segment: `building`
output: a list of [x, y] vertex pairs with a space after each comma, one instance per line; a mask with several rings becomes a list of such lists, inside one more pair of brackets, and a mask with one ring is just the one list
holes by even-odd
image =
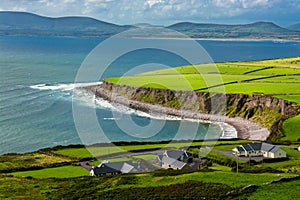
[[244, 144], [237, 147], [232, 150], [233, 154], [237, 156], [253, 157], [260, 156], [267, 158], [285, 158], [286, 156], [286, 152], [284, 151], [279, 147], [275, 145], [267, 143], [261, 142], [263, 143], [253, 143], [255, 142], [252, 143]]
[[112, 162], [104, 161], [96, 167], [93, 167], [90, 172], [90, 175], [93, 176], [111, 175], [115, 174], [130, 173], [134, 173], [141, 172], [143, 169], [142, 164], [138, 162], [139, 163], [132, 163], [132, 161], [116, 162]]
[[166, 151], [161, 155], [157, 155], [156, 160], [155, 158], [155, 163], [161, 167], [165, 169], [172, 169], [177, 170], [188, 169], [190, 168], [188, 164], [193, 162], [193, 158], [187, 155], [188, 154], [184, 151], [176, 150], [168, 150], [170, 151]]

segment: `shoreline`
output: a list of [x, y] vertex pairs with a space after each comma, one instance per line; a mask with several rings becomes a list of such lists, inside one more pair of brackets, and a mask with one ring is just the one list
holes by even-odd
[[259, 125], [255, 123], [239, 117], [233, 118], [221, 115], [205, 114], [200, 113], [189, 110], [180, 110], [172, 108], [166, 107], [160, 105], [147, 103], [128, 99], [114, 92], [105, 89], [100, 85], [95, 86], [85, 87], [83, 88], [89, 90], [94, 93], [96, 97], [99, 97], [112, 102], [118, 103], [136, 110], [140, 110], [145, 112], [149, 112], [149, 111], [172, 116], [180, 117], [183, 119], [187, 118], [188, 119], [200, 120], [205, 121], [211, 123], [224, 123], [235, 128], [236, 134], [236, 138], [240, 139], [265, 141], [269, 137], [270, 133], [268, 129]]

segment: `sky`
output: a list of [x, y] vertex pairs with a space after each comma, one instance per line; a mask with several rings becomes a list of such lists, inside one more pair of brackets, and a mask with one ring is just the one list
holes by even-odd
[[290, 25], [300, 21], [300, 0], [0, 0], [0, 11], [23, 11], [51, 17], [74, 16], [86, 16], [95, 18], [104, 21], [122, 25], [127, 24], [149, 23], [155, 25], [170, 25], [179, 22], [187, 21], [201, 23], [243, 24], [258, 21], [270, 21], [282, 26]]

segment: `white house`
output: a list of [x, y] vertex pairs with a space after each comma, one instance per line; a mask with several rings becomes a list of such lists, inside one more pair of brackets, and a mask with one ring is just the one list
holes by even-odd
[[286, 156], [286, 152], [279, 147], [275, 145], [267, 143], [261, 142], [263, 143], [253, 143], [255, 142], [247, 144], [240, 145], [240, 146], [233, 149], [232, 150], [234, 155], [238, 156], [253, 157], [258, 156], [262, 156], [266, 158], [285, 158]]

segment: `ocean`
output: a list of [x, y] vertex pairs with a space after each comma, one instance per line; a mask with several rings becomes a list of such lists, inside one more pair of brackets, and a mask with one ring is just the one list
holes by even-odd
[[[95, 110], [98, 122], [106, 136], [105, 140], [100, 137], [86, 135], [85, 139], [77, 131], [72, 112], [73, 91], [75, 78], [79, 68], [91, 51], [105, 39], [98, 38], [47, 37], [12, 36], [0, 36], [0, 133], [0, 154], [15, 152], [19, 153], [32, 151], [42, 148], [62, 145], [87, 143], [88, 144], [104, 142], [131, 141], [159, 141], [177, 139], [188, 140], [219, 137], [222, 131], [221, 127], [216, 124], [203, 123], [164, 116], [153, 116], [146, 113], [136, 111], [101, 100], [96, 100], [92, 103], [85, 101], [86, 93], [82, 91], [82, 98], [73, 100], [76, 105]], [[215, 62], [257, 60], [284, 57], [300, 56], [300, 42], [290, 41], [234, 41], [200, 40], [198, 41]], [[186, 60], [168, 52], [151, 49], [145, 49], [126, 54], [114, 61], [98, 80], [100, 83], [102, 78], [120, 76], [137, 66], [152, 63], [157, 63], [171, 67], [181, 66], [189, 64]], [[141, 128], [123, 130], [117, 123], [124, 118], [128, 118]], [[147, 128], [154, 121], [160, 128], [148, 135], [143, 131], [143, 127]], [[101, 67], [101, 62], [98, 67]]]

